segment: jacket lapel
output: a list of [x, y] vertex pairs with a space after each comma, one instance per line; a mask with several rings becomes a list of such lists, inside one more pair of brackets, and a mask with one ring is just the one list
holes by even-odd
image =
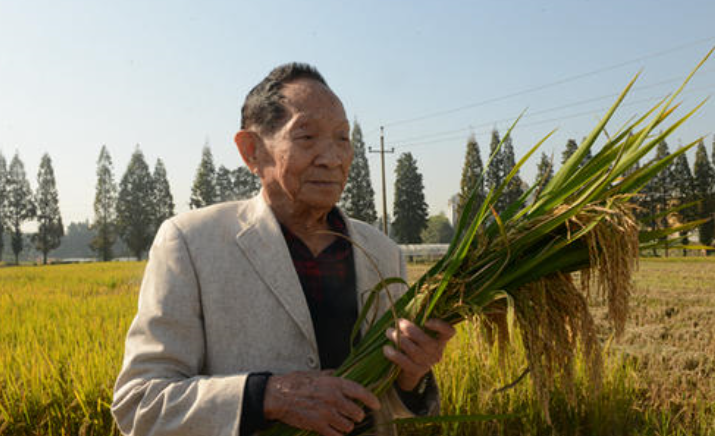
[[[346, 224], [349, 236], [353, 243], [353, 254], [355, 267], [356, 285], [356, 289], [358, 301], [358, 313], [362, 312], [363, 307], [367, 301], [374, 286], [380, 282], [380, 276], [377, 271], [377, 267], [380, 261], [377, 254], [373, 251], [369, 240], [353, 226], [349, 218], [341, 211], [342, 218]], [[371, 323], [381, 312], [381, 298], [376, 298], [372, 307], [361, 327], [361, 332], [365, 334]], [[380, 294], [385, 293], [384, 289]]]
[[239, 219], [246, 224], [236, 236], [236, 241], [262, 280], [274, 294], [299, 327], [317, 353], [317, 345], [309, 310], [303, 293], [302, 288], [279, 225], [261, 193], [248, 202], [245, 208], [240, 213]]

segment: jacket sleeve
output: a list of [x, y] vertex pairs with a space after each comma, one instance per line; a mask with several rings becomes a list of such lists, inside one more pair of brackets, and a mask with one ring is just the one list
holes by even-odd
[[165, 435], [192, 434], [238, 436], [244, 386], [248, 373], [217, 376], [200, 374], [204, 365], [205, 341], [199, 284], [185, 239], [175, 224], [167, 220], [159, 230], [151, 250], [139, 297], [138, 312], [130, 327], [126, 341], [123, 366], [115, 385], [112, 412], [121, 432], [126, 435]]

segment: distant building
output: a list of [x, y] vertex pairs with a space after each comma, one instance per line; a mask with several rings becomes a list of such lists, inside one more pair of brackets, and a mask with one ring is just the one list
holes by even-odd
[[450, 244], [403, 244], [398, 246], [407, 262], [434, 262], [438, 260], [447, 253]]

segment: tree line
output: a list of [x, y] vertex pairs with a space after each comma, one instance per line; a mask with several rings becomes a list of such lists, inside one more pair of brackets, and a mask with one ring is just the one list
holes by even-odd
[[[678, 155], [672, 163], [647, 184], [633, 200], [635, 215], [650, 231], [696, 220], [706, 220], [697, 228], [698, 242], [704, 246], [711, 246], [715, 237], [715, 136], [713, 142], [710, 158], [702, 138], [697, 145], [692, 168], [685, 153]], [[404, 153], [398, 157], [395, 173], [395, 178], [392, 227], [389, 234], [398, 242], [405, 244], [447, 242], [451, 240], [454, 230], [444, 215], [428, 217], [422, 176], [417, 167], [417, 162], [411, 153]], [[460, 216], [466, 200], [475, 192], [475, 211], [485, 199], [488, 192], [503, 184], [516, 165], [513, 139], [509, 134], [502, 138], [498, 130], [494, 129], [491, 134], [488, 157], [492, 158], [488, 168], [482, 160], [479, 145], [474, 135], [468, 136], [460, 184], [460, 190], [456, 198], [456, 219]], [[542, 152], [537, 167], [537, 173], [531, 185], [523, 179], [517, 170], [495, 204], [496, 212], [501, 213], [529, 191], [530, 186], [545, 186], [555, 173], [554, 157]], [[562, 165], [572, 156], [579, 146], [575, 139], [568, 139], [558, 159]], [[365, 209], [371, 211], [364, 220], [374, 222], [374, 206], [372, 187], [361, 188], [366, 197], [364, 203], [372, 202]], [[667, 142], [661, 141], [657, 148], [655, 159], [662, 159], [670, 154]], [[359, 133], [358, 137], [353, 139], [356, 155], [361, 152], [365, 155], [358, 123], [354, 131]], [[692, 243], [689, 232], [679, 234], [679, 245], [687, 246]], [[592, 158], [590, 150], [582, 165]], [[348, 187], [353, 183], [351, 170], [351, 177], [348, 181]], [[365, 168], [360, 174], [367, 174], [369, 181], [369, 174]], [[687, 255], [687, 249], [683, 248], [683, 255]], [[349, 194], [352, 199], [357, 194]]]
[[[103, 146], [98, 162], [96, 191], [94, 208], [95, 216], [92, 227], [96, 234], [91, 244], [101, 260], [109, 260], [113, 257], [112, 248], [117, 238], [121, 239], [137, 259], [141, 259], [148, 250], [161, 223], [175, 214], [175, 207], [163, 162], [159, 158], [151, 174], [138, 145], [118, 186], [114, 185], [111, 159], [107, 150]], [[256, 194], [260, 188], [260, 183], [257, 177], [244, 167], [231, 170], [222, 165], [216, 169], [210, 149], [206, 144], [202, 151], [202, 156], [193, 181], [189, 205], [191, 209], [203, 207], [222, 202], [248, 198]]]
[[[138, 144], [119, 183], [115, 182], [112, 160], [106, 146], [102, 146], [97, 163], [93, 221], [89, 224], [93, 235], [89, 246], [100, 260], [107, 261], [114, 257], [113, 248], [120, 240], [138, 260], [146, 253], [160, 224], [175, 214], [175, 206], [163, 161], [159, 158], [151, 171]], [[51, 157], [47, 154], [42, 156], [37, 176], [37, 188], [32, 191], [22, 162], [16, 152], [9, 166], [0, 152], [0, 261], [4, 245], [3, 235], [8, 233], [16, 264], [28, 240], [42, 256], [45, 264], [49, 253], [58, 248], [65, 232], [59, 208], [59, 200]], [[637, 216], [652, 230], [687, 221], [711, 218], [699, 227], [698, 238], [702, 245], [712, 245], [715, 232], [715, 138], [710, 159], [703, 141], [698, 144], [692, 169], [685, 154], [679, 155], [671, 165], [649, 182], [635, 199]], [[413, 155], [407, 151], [398, 157], [395, 172], [393, 217], [390, 221], [390, 236], [404, 244], [449, 242], [454, 231], [445, 214], [429, 217], [422, 176]], [[467, 140], [459, 193], [455, 198], [458, 216], [467, 198], [474, 190], [478, 206], [490, 190], [501, 185], [515, 166], [514, 140], [508, 135], [503, 139], [495, 128], [491, 135], [489, 154], [492, 163], [486, 169], [476, 138], [472, 135]], [[216, 168], [210, 148], [205, 144], [192, 185], [189, 206], [193, 209], [227, 201], [250, 198], [260, 190], [260, 180], [245, 167], [230, 169], [222, 165]], [[351, 134], [355, 157], [339, 204], [347, 215], [379, 226], [365, 145], [360, 124], [355, 120]], [[496, 205], [497, 212], [501, 212], [530, 189], [517, 170]], [[533, 185], [544, 186], [554, 174], [554, 157], [542, 152]], [[569, 138], [559, 160], [562, 165], [578, 148], [576, 140]], [[22, 224], [35, 220], [38, 230], [27, 238], [22, 233]], [[656, 152], [656, 160], [670, 155], [667, 142], [661, 141]], [[690, 203], [694, 205], [671, 213], [665, 211]], [[679, 242], [690, 244], [689, 234], [683, 233]]]
[[5, 157], [0, 153], [0, 260], [2, 260], [5, 233], [10, 234], [10, 243], [15, 259], [15, 263], [19, 263], [19, 256], [25, 246], [26, 241], [21, 228], [24, 223], [31, 220], [37, 220], [37, 232], [31, 235], [30, 241], [34, 244], [37, 250], [43, 253], [43, 258], [46, 263], [48, 252], [58, 247], [60, 239], [65, 234], [59, 210], [59, 202], [51, 159], [47, 153], [42, 156], [37, 176], [37, 188], [33, 193], [23, 164], [17, 152], [13, 157], [8, 168]]
[[[67, 229], [76, 231], [72, 235], [92, 232], [87, 244], [99, 260], [108, 261], [114, 258], [117, 245], [124, 247], [139, 260], [146, 253], [161, 223], [175, 214], [175, 205], [168, 180], [166, 168], [162, 160], [158, 158], [151, 171], [138, 144], [118, 184], [115, 180], [112, 159], [107, 147], [103, 144], [97, 162], [94, 207], [94, 216], [86, 231], [82, 223], [72, 223]], [[59, 248], [65, 232], [59, 206], [59, 199], [51, 157], [47, 154], [43, 154], [37, 176], [37, 189], [32, 190], [19, 153], [15, 154], [8, 168], [5, 157], [0, 152], [0, 262], [4, 248], [4, 235], [8, 233], [16, 265], [20, 255], [30, 241], [46, 263], [50, 252]], [[260, 189], [260, 180], [243, 166], [231, 171], [222, 165], [216, 170], [210, 149], [205, 145], [194, 181], [191, 193], [190, 208], [198, 208], [221, 202], [251, 197]], [[33, 221], [37, 223], [37, 231], [28, 236], [23, 234], [22, 225]]]
[[[692, 171], [686, 154], [679, 154], [673, 162], [648, 183], [633, 200], [636, 216], [649, 230], [656, 230], [694, 220], [708, 220], [698, 227], [698, 243], [711, 247], [715, 232], [715, 136], [712, 146], [712, 160], [708, 155], [704, 141], [700, 140], [697, 146]], [[483, 178], [484, 167], [480, 155], [479, 147], [474, 137], [468, 139], [460, 189], [458, 211], [474, 188], [477, 192], [477, 204], [480, 204], [488, 190], [500, 185], [515, 163], [513, 149], [510, 138], [506, 138], [501, 149], [494, 155], [495, 148], [499, 143], [499, 133], [495, 129], [492, 133], [490, 155], [494, 154], [492, 162]], [[503, 194], [503, 201], [499, 201], [496, 206], [497, 212], [501, 212], [513, 201], [520, 197], [528, 186], [519, 178], [518, 172]], [[542, 152], [537, 168], [537, 173], [533, 184], [537, 186], [545, 186], [554, 175], [554, 158]], [[560, 157], [561, 164], [565, 163], [578, 148], [578, 143], [573, 139], [569, 139]], [[655, 159], [660, 160], [670, 155], [668, 143], [663, 140], [658, 144]], [[682, 245], [691, 244], [689, 232], [682, 232], [678, 242]], [[591, 158], [590, 151], [584, 163]], [[683, 248], [683, 255], [687, 255], [687, 250]]]

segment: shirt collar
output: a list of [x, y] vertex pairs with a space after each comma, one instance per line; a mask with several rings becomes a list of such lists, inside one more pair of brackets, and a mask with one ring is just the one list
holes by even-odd
[[[312, 258], [313, 256], [309, 249], [302, 240], [281, 223], [280, 226], [291, 255], [294, 260], [298, 257], [303, 258]], [[348, 236], [347, 226], [342, 216], [337, 207], [333, 207], [327, 216], [327, 223], [330, 230], [336, 233], [343, 235]], [[326, 253], [333, 253], [331, 257], [336, 255], [339, 257], [343, 257], [349, 253], [351, 246], [348, 240], [338, 236], [335, 241], [321, 253], [318, 257]]]

